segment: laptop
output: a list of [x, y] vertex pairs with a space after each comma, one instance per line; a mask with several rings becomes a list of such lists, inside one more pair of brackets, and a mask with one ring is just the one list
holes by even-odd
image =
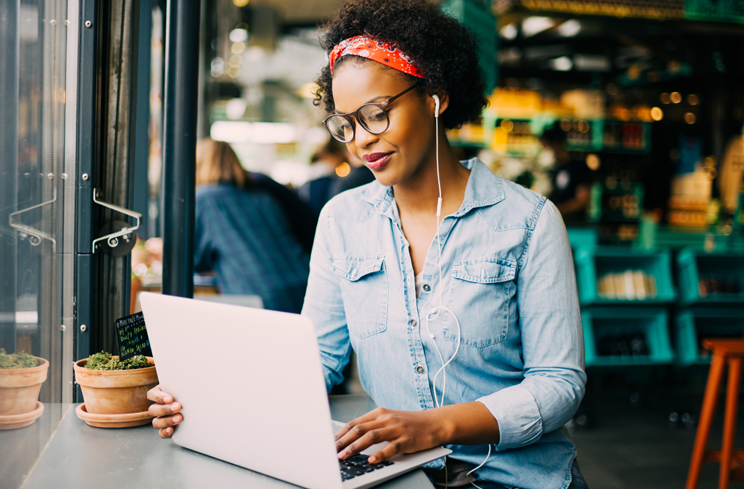
[[[172, 441], [181, 446], [272, 477], [310, 489], [358, 489], [371, 487], [452, 452], [446, 448], [436, 448], [408, 455], [399, 454], [386, 463], [370, 466], [363, 455], [347, 464], [339, 464], [333, 436], [343, 424], [332, 422], [314, 326], [309, 319], [299, 315], [142, 292], [140, 299], [161, 387], [182, 404], [184, 420], [175, 431]], [[382, 448], [385, 444], [378, 444], [363, 452], [368, 456]]]

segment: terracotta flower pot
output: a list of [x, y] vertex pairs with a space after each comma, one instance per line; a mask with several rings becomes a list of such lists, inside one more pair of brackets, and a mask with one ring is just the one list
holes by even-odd
[[88, 358], [77, 361], [74, 366], [75, 380], [81, 387], [87, 413], [94, 414], [114, 414], [141, 413], [148, 410], [150, 402], [147, 398], [147, 391], [159, 384], [153, 358], [147, 357], [150, 367], [128, 370], [93, 370], [85, 368]]
[[[0, 429], [15, 429], [31, 425], [43, 412], [43, 406], [38, 401], [40, 390], [47, 377], [49, 362], [43, 358], [35, 357], [39, 363], [37, 367], [13, 369], [0, 369]], [[36, 413], [32, 416], [22, 416], [30, 413]]]

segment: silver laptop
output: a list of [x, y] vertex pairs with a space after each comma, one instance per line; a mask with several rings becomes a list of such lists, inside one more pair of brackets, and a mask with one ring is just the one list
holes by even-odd
[[[310, 320], [298, 315], [141, 292], [140, 298], [161, 387], [183, 405], [184, 420], [175, 431], [173, 441], [179, 445], [278, 479], [311, 489], [353, 489], [370, 487], [451, 453], [448, 449], [437, 448], [409, 455], [397, 455], [391, 459], [392, 464], [368, 468], [361, 457], [352, 468], [340, 468], [333, 436], [342, 424], [332, 423], [315, 330]], [[385, 445], [380, 443], [363, 452], [370, 455]], [[298, 456], [293, 447], [301, 447], [302, 456]], [[288, 454], [292, 454], [291, 463], [287, 463]]]

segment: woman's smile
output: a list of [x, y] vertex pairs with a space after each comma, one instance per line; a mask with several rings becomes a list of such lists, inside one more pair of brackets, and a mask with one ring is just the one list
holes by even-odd
[[369, 169], [373, 171], [378, 171], [385, 167], [390, 160], [392, 152], [387, 153], [383, 153], [377, 152], [378, 153], [373, 153], [362, 155], [362, 158], [366, 163]]

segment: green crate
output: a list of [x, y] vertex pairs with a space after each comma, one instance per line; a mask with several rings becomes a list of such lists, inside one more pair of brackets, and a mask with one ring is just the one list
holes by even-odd
[[[709, 253], [692, 249], [682, 249], [677, 256], [677, 263], [680, 297], [681, 305], [744, 307], [744, 252], [713, 252]], [[716, 278], [722, 286], [734, 287], [740, 292], [730, 293], [710, 293], [703, 295], [700, 283], [701, 277]]]
[[702, 365], [710, 363], [710, 353], [701, 348], [701, 340], [707, 338], [744, 338], [744, 310], [736, 309], [691, 309], [678, 313], [675, 319], [676, 327], [676, 334], [677, 364], [681, 366], [696, 365]]
[[[670, 342], [667, 326], [667, 310], [656, 308], [604, 308], [583, 311], [581, 315], [584, 334], [586, 367], [601, 366], [605, 367], [658, 365], [669, 364], [674, 361], [674, 354]], [[625, 337], [642, 338], [646, 346], [645, 354], [619, 354], [607, 348], [608, 342], [612, 343]]]
[[685, 0], [685, 18], [694, 20], [740, 22], [744, 22], [744, 1], [740, 0]]
[[581, 248], [588, 250], [592, 250], [597, 247], [598, 241], [598, 232], [596, 227], [576, 227], [570, 226], [566, 228], [571, 248], [574, 250]]
[[[574, 254], [579, 298], [581, 306], [643, 304], [661, 305], [674, 302], [676, 298], [676, 293], [672, 284], [671, 269], [671, 256], [667, 250], [648, 250], [636, 248], [604, 247], [600, 246], [593, 250], [582, 248], [576, 250]], [[656, 287], [656, 296], [642, 299], [622, 299], [601, 297], [599, 293], [598, 281], [607, 274], [623, 273], [628, 270], [639, 270], [654, 278]]]

